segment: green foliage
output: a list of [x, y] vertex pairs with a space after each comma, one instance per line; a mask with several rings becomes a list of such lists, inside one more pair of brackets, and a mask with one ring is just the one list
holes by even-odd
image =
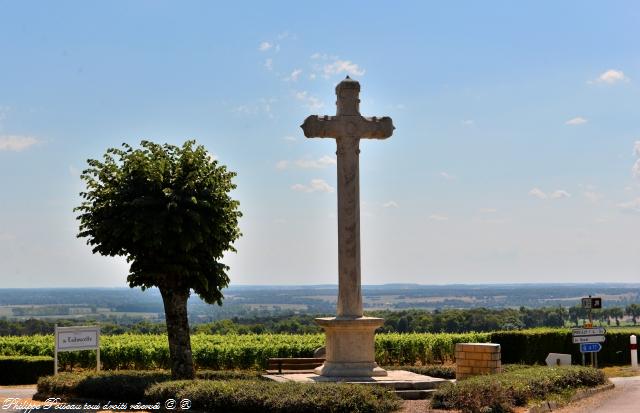
[[[572, 343], [571, 331], [567, 329], [534, 329], [519, 331], [497, 332], [491, 333], [491, 342], [500, 344], [502, 353], [502, 363], [544, 364], [548, 353], [562, 353], [571, 354], [574, 363], [579, 363], [581, 359], [579, 345]], [[602, 344], [602, 349], [598, 354], [599, 365], [617, 365], [630, 364], [629, 339], [630, 334], [640, 335], [640, 329], [636, 328], [609, 329], [606, 334], [606, 342]]]
[[[42, 377], [38, 382], [36, 399], [43, 400], [49, 397], [60, 397], [66, 400], [77, 398], [93, 399], [135, 403], [144, 400], [144, 391], [155, 383], [170, 381], [172, 376], [166, 371], [120, 371], [110, 371], [75, 373], [61, 373], [55, 376]], [[261, 378], [256, 371], [210, 371], [206, 370], [198, 372], [197, 378], [207, 380], [260, 380]]]
[[[425, 365], [453, 361], [455, 343], [466, 342], [493, 342], [501, 345], [503, 363], [543, 364], [549, 352], [563, 352], [572, 354], [575, 364], [580, 360], [579, 346], [571, 342], [570, 331], [565, 329], [537, 329], [533, 330], [486, 333], [450, 334], [397, 334], [376, 334], [376, 361], [383, 366]], [[191, 337], [194, 362], [199, 369], [265, 369], [268, 358], [281, 357], [312, 357], [315, 349], [324, 345], [324, 334], [297, 335], [279, 334], [215, 335], [196, 334]], [[144, 335], [124, 334], [115, 336], [101, 335], [101, 360], [105, 369], [148, 369], [169, 367], [169, 352], [165, 335]], [[34, 355], [53, 356], [53, 336], [34, 335], [27, 337], [0, 337], [0, 355]], [[607, 332], [607, 340], [598, 356], [600, 365], [630, 364], [628, 346], [630, 334], [640, 335], [640, 329], [626, 328]], [[95, 352], [91, 351], [59, 353], [60, 366], [68, 368], [75, 364], [92, 369], [95, 364]]]
[[425, 375], [438, 378], [451, 379], [455, 379], [455, 366], [447, 366], [441, 365], [435, 364], [437, 365], [427, 365], [417, 366], [413, 365], [399, 366], [383, 366], [387, 370], [403, 370], [413, 372], [417, 374]]
[[54, 362], [53, 358], [44, 356], [0, 356], [0, 372], [4, 372], [0, 376], [0, 385], [32, 384], [37, 382], [39, 377], [52, 374], [54, 369]]
[[[282, 357], [312, 357], [315, 349], [324, 345], [324, 334], [298, 335], [278, 334], [224, 335], [195, 334], [191, 337], [193, 360], [198, 369], [265, 369], [269, 358]], [[491, 336], [487, 333], [449, 334], [376, 334], [376, 359], [380, 365], [407, 365], [419, 363], [424, 365], [439, 361], [453, 360], [455, 342], [488, 342]], [[104, 369], [148, 369], [169, 367], [169, 352], [165, 335], [141, 335], [125, 334], [114, 336], [101, 335], [101, 359]], [[0, 337], [0, 354], [13, 355], [53, 355], [53, 336], [31, 336], [29, 337]], [[91, 351], [59, 353], [61, 366], [70, 367], [74, 364], [90, 368], [95, 365], [95, 352]]]
[[232, 381], [177, 381], [155, 384], [146, 391], [147, 402], [163, 401], [172, 398], [178, 400], [187, 398], [192, 401], [192, 409], [211, 412], [220, 411], [228, 412], [259, 413], [265, 412], [282, 413], [312, 412], [319, 413], [380, 413], [393, 411], [400, 407], [400, 401], [394, 393], [381, 387], [347, 384], [323, 384], [285, 383], [230, 380]]
[[605, 374], [600, 371], [592, 368], [573, 366], [566, 367], [517, 367], [501, 374], [471, 377], [453, 384], [448, 384], [438, 389], [432, 398], [432, 407], [437, 408], [462, 410], [464, 412], [510, 412], [516, 406], [525, 406], [529, 401], [544, 399], [551, 395], [568, 391], [582, 387], [591, 387], [600, 385], [606, 382]]
[[79, 237], [86, 237], [94, 252], [109, 256], [126, 256], [131, 265], [128, 280], [130, 286], [193, 289], [205, 302], [221, 304], [223, 296], [220, 290], [228, 285], [227, 266], [220, 262], [225, 251], [235, 251], [232, 244], [240, 235], [237, 222], [241, 214], [238, 210], [238, 203], [227, 194], [236, 187], [231, 181], [235, 174], [211, 158], [203, 146], [196, 146], [195, 141], [188, 141], [181, 147], [142, 141], [140, 150], [123, 143], [123, 149], [109, 148], [101, 161], [93, 159], [88, 160], [89, 168], [83, 171], [82, 178], [86, 183], [87, 191], [80, 194], [85, 199], [78, 208], [80, 224]]

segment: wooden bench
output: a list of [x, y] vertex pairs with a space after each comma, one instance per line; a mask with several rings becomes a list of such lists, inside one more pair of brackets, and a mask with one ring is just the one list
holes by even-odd
[[324, 362], [326, 358], [270, 358], [268, 361], [267, 373], [276, 373], [281, 374], [285, 371], [293, 371], [300, 372], [305, 370], [311, 372], [317, 367], [321, 366]]

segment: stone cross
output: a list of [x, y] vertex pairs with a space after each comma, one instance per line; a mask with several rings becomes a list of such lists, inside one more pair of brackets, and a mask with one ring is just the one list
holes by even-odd
[[335, 139], [337, 144], [337, 191], [338, 203], [339, 289], [337, 305], [337, 318], [362, 318], [363, 312], [361, 285], [359, 175], [359, 142], [361, 138], [386, 139], [392, 135], [394, 128], [391, 117], [362, 117], [359, 110], [360, 83], [347, 77], [336, 86], [337, 110], [336, 116], [326, 116], [310, 115], [301, 126], [307, 138], [317, 137]]

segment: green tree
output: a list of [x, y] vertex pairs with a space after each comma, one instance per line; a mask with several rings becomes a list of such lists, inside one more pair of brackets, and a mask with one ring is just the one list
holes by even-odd
[[625, 313], [631, 317], [634, 325], [638, 324], [637, 323], [637, 318], [640, 317], [640, 305], [634, 303], [629, 305], [625, 308]]
[[223, 298], [222, 289], [228, 286], [228, 267], [221, 262], [225, 251], [235, 251], [232, 244], [241, 234], [238, 227], [239, 203], [228, 195], [235, 187], [231, 179], [236, 175], [211, 157], [204, 148], [193, 141], [187, 141], [180, 147], [167, 144], [161, 145], [143, 140], [138, 150], [124, 143], [122, 149], [109, 148], [101, 161], [88, 159], [89, 168], [83, 171], [81, 177], [86, 183], [87, 191], [80, 194], [84, 201], [74, 210], [79, 213], [80, 229], [78, 237], [86, 237], [94, 252], [109, 256], [125, 256], [131, 264], [127, 280], [130, 287], [159, 287], [164, 306], [173, 378], [192, 379], [194, 374], [187, 314], [187, 301], [192, 290], [206, 302], [221, 305]]
[[622, 308], [618, 307], [613, 307], [609, 309], [610, 315], [610, 316], [614, 318], [617, 327], [620, 325], [620, 318], [624, 317], [624, 312]]

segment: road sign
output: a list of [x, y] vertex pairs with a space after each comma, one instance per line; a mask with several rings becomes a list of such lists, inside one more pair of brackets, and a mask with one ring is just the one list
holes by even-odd
[[576, 337], [577, 336], [585, 336], [598, 335], [602, 335], [606, 334], [606, 329], [603, 327], [595, 327], [593, 328], [572, 328], [572, 336]]
[[582, 308], [589, 309], [598, 309], [602, 308], [602, 301], [601, 297], [586, 297], [581, 299], [582, 307]]
[[601, 343], [606, 341], [605, 336], [601, 335], [593, 335], [591, 336], [574, 336], [572, 339], [574, 344], [587, 343]]
[[583, 353], [593, 353], [598, 352], [602, 349], [602, 345], [599, 343], [581, 343], [580, 346], [580, 352]]

